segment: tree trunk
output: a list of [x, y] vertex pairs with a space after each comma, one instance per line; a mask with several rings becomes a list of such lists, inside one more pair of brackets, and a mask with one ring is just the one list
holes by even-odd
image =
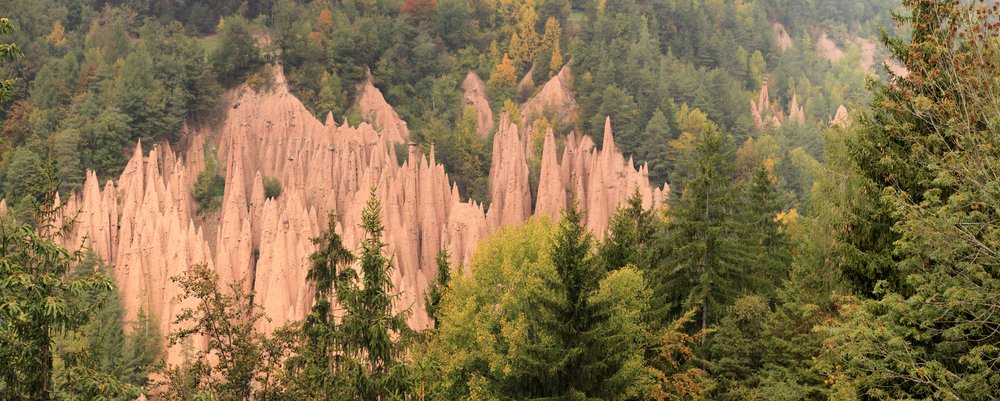
[[42, 359], [40, 377], [40, 385], [37, 390], [38, 394], [35, 395], [35, 399], [41, 401], [47, 401], [51, 399], [52, 358], [50, 336], [46, 327], [43, 331], [43, 340], [41, 343], [41, 357]]
[[702, 312], [701, 331], [701, 342], [703, 345], [706, 341], [707, 333], [707, 325], [708, 307], [707, 298], [703, 298], [702, 302], [702, 306], [703, 314]]

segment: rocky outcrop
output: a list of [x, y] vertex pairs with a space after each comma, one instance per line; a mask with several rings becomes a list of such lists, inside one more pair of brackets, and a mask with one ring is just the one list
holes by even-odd
[[535, 206], [535, 214], [548, 216], [554, 220], [558, 218], [560, 211], [567, 206], [567, 188], [563, 181], [562, 173], [557, 156], [556, 142], [553, 131], [550, 127], [546, 132], [543, 148], [539, 183]]
[[467, 75], [462, 84], [463, 92], [463, 100], [466, 106], [473, 107], [476, 112], [477, 118], [477, 128], [476, 133], [481, 138], [486, 138], [492, 130], [494, 126], [494, 116], [486, 95], [486, 89], [485, 85], [475, 72], [470, 70]]
[[531, 215], [531, 204], [527, 162], [524, 147], [518, 132], [518, 127], [510, 122], [509, 116], [505, 113], [501, 115], [500, 126], [493, 140], [492, 162], [489, 179], [490, 207], [487, 213], [487, 222], [491, 228], [496, 228], [501, 226], [518, 224], [526, 220]]
[[562, 68], [558, 74], [551, 79], [533, 96], [521, 106], [520, 111], [523, 121], [530, 121], [532, 117], [541, 116], [547, 108], [553, 110], [556, 114], [557, 120], [553, 123], [567, 123], [575, 121], [579, 115], [579, 108], [574, 99], [572, 84], [572, 77], [568, 64]]
[[369, 71], [365, 80], [358, 85], [356, 107], [361, 114], [363, 120], [374, 126], [381, 137], [386, 141], [392, 143], [405, 143], [409, 138], [409, 132], [406, 124], [389, 104], [385, 100], [381, 92], [374, 85], [372, 76]]
[[844, 127], [848, 126], [850, 122], [849, 117], [848, 111], [844, 105], [840, 105], [837, 110], [835, 115], [831, 120], [831, 125]]
[[621, 203], [638, 191], [642, 199], [644, 207], [651, 208], [660, 206], [665, 202], [669, 187], [656, 188], [649, 183], [648, 166], [644, 165], [636, 169], [630, 157], [627, 161], [616, 148], [610, 124], [610, 118], [606, 118], [602, 147], [599, 151], [588, 135], [578, 136], [572, 133], [567, 137], [561, 162], [556, 160], [556, 144], [551, 129], [547, 132], [543, 150], [541, 174], [535, 211], [535, 215], [545, 215], [555, 218], [572, 200], [584, 211], [586, 226], [599, 238], [603, 238], [610, 218]]
[[805, 119], [804, 108], [798, 102], [797, 95], [793, 95], [787, 114], [782, 111], [777, 103], [772, 103], [769, 97], [768, 86], [768, 79], [764, 78], [757, 100], [750, 100], [751, 114], [758, 129], [764, 129], [770, 127], [776, 128], [781, 127], [783, 123], [793, 122], [799, 124], [805, 123]]
[[820, 33], [815, 45], [818, 55], [822, 58], [834, 63], [844, 57], [844, 51], [840, 49], [834, 41], [829, 37], [825, 31]]
[[771, 24], [772, 32], [774, 32], [776, 41], [779, 47], [783, 52], [793, 47], [793, 40], [787, 32], [785, 28], [781, 23], [776, 22]]
[[[406, 162], [399, 164], [386, 133], [365, 122], [356, 127], [337, 125], [331, 116], [321, 123], [288, 91], [281, 69], [277, 68], [275, 90], [263, 94], [241, 87], [239, 106], [230, 111], [218, 135], [216, 156], [224, 165], [225, 193], [218, 212], [199, 215], [190, 192], [199, 172], [205, 169], [206, 134], [189, 131], [188, 151], [178, 153], [161, 144], [144, 156], [138, 144], [121, 176], [102, 185], [91, 171], [82, 189], [67, 200], [65, 246], [88, 246], [115, 267], [115, 276], [130, 318], [142, 307], [152, 313], [164, 333], [174, 330], [173, 321], [183, 305], [177, 300], [180, 290], [169, 278], [182, 274], [191, 264], [205, 264], [216, 271], [224, 282], [241, 281], [256, 293], [254, 300], [270, 318], [258, 324], [266, 331], [303, 317], [311, 306], [311, 290], [305, 279], [314, 245], [309, 241], [332, 223], [352, 250], [361, 241], [360, 213], [374, 186], [381, 201], [387, 251], [394, 256], [393, 281], [402, 294], [396, 306], [413, 310], [409, 323], [416, 329], [430, 326], [421, 298], [437, 273], [434, 257], [442, 249], [448, 250], [456, 264], [467, 262], [479, 241], [499, 226], [523, 223], [532, 213], [526, 159], [517, 126], [502, 116], [494, 144], [490, 183], [491, 204], [488, 212], [477, 202], [464, 202], [431, 151], [427, 158], [412, 144]], [[586, 136], [569, 135], [561, 161], [556, 158], [556, 138], [547, 131], [536, 213], [554, 217], [574, 198], [585, 209], [587, 226], [601, 236], [615, 207], [637, 189], [648, 207], [660, 206], [667, 191], [650, 186], [645, 165], [637, 169], [615, 149], [610, 125], [606, 124], [602, 151]], [[277, 198], [265, 198], [262, 181], [270, 176], [281, 181], [282, 192]], [[179, 349], [169, 350], [170, 361], [177, 361]]]

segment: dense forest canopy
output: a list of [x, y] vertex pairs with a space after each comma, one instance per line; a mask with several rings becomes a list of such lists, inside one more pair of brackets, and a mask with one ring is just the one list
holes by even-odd
[[[193, 399], [238, 400], [365, 399], [656, 399], [660, 400], [995, 399], [1000, 383], [997, 236], [1000, 105], [1000, 3], [920, 0], [762, 1], [684, 0], [189, 0], [11, 0], [0, 3], [0, 193], [7, 209], [0, 219], [0, 399]], [[477, 114], [463, 98], [462, 81], [470, 71], [484, 81], [490, 107], [540, 136], [550, 127], [561, 145], [571, 131], [600, 141], [607, 116], [623, 156], [647, 164], [650, 181], [670, 184], [669, 201], [661, 208], [645, 209], [638, 193], [619, 206], [605, 233], [589, 232], [582, 221], [588, 210], [572, 202], [556, 221], [541, 216], [489, 236], [466, 265], [442, 250], [432, 268], [439, 272], [424, 298], [435, 327], [417, 332], [406, 325], [409, 309], [401, 307], [376, 188], [362, 211], [360, 249], [347, 249], [331, 216], [309, 259], [310, 307], [304, 320], [265, 333], [257, 323], [267, 319], [245, 282], [226, 282], [202, 264], [173, 279], [183, 290], [182, 331], [162, 332], [145, 312], [127, 320], [109, 266], [92, 252], [57, 246], [54, 199], [79, 190], [89, 170], [105, 181], [118, 178], [135, 146], [166, 144], [185, 149], [191, 130], [214, 131], [227, 116], [227, 95], [244, 86], [265, 93], [274, 82], [267, 64], [279, 65], [292, 92], [318, 118], [356, 125], [367, 118], [356, 105], [358, 88], [370, 78], [411, 130], [410, 140], [441, 162], [464, 197], [488, 204], [492, 132], [477, 136]], [[201, 219], [212, 219], [225, 192], [224, 166], [209, 143], [192, 192]], [[518, 108], [567, 67], [579, 113], [568, 119], [552, 110], [523, 116]], [[167, 365], [161, 356], [167, 347], [184, 348], [184, 363]], [[281, 181], [266, 176], [266, 198], [281, 197]], [[537, 192], [540, 151], [526, 161]]]

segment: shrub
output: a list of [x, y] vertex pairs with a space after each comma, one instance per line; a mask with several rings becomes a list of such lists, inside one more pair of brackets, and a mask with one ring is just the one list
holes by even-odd
[[219, 171], [218, 163], [206, 147], [206, 165], [205, 170], [198, 174], [192, 193], [193, 197], [198, 203], [198, 212], [201, 213], [218, 210], [221, 206], [225, 188], [225, 180]]
[[276, 198], [281, 195], [282, 190], [282, 186], [281, 182], [278, 178], [274, 177], [269, 177], [264, 179], [263, 184], [265, 198], [270, 199]]

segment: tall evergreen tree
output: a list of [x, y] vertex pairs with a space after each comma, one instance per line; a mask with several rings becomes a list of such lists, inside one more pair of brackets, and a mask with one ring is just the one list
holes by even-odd
[[657, 238], [659, 232], [656, 219], [653, 215], [653, 211], [643, 207], [641, 196], [637, 189], [616, 211], [610, 220], [607, 237], [598, 247], [598, 258], [605, 270], [610, 271], [629, 265], [636, 267], [650, 278], [660, 250]]
[[997, 28], [998, 5], [956, 2], [905, 1], [911, 15], [904, 20], [913, 27], [908, 41], [897, 39], [884, 41], [911, 73], [877, 89], [870, 116], [862, 121], [856, 149], [863, 153], [858, 165], [882, 195], [883, 213], [895, 221], [891, 234], [896, 240], [877, 253], [893, 256], [887, 277], [875, 276], [875, 299], [848, 299], [841, 308], [846, 316], [842, 323], [829, 325], [827, 349], [833, 360], [830, 374], [843, 376], [833, 387], [858, 398], [937, 399], [996, 399], [995, 389], [1000, 387], [1000, 334], [1000, 325], [996, 317], [1000, 296], [998, 197], [1000, 182], [995, 173], [1000, 165], [1000, 111], [995, 103], [1000, 89], [1000, 32]]
[[747, 251], [740, 248], [739, 237], [742, 233], [737, 230], [734, 221], [736, 194], [733, 188], [734, 179], [731, 160], [732, 148], [730, 137], [710, 123], [694, 136], [681, 167], [690, 174], [684, 183], [684, 189], [680, 197], [671, 208], [668, 223], [669, 242], [672, 246], [667, 257], [667, 263], [672, 267], [662, 279], [676, 285], [674, 301], [686, 309], [699, 308], [702, 330], [719, 319], [721, 309], [742, 292], [746, 285], [745, 281]]
[[451, 276], [450, 256], [446, 250], [441, 250], [436, 257], [437, 275], [435, 281], [431, 285], [430, 289], [425, 297], [426, 310], [429, 316], [435, 322], [435, 328], [440, 325], [440, 321], [438, 313], [442, 299], [448, 288]]
[[609, 305], [591, 297], [606, 274], [605, 270], [592, 255], [592, 237], [581, 222], [582, 217], [576, 205], [572, 204], [565, 211], [553, 236], [550, 256], [556, 271], [555, 281], [547, 283], [554, 296], [539, 298], [539, 319], [555, 340], [554, 344], [529, 346], [536, 349], [538, 358], [531, 361], [533, 389], [528, 393], [535, 397], [554, 397], [567, 399], [617, 397], [629, 386], [635, 384], [616, 381], [615, 376], [624, 368], [627, 345], [613, 341], [618, 328], [609, 326], [607, 320]]
[[742, 248], [747, 250], [745, 261], [747, 265], [747, 274], [746, 281], [750, 283], [754, 292], [770, 297], [786, 277], [791, 263], [791, 247], [789, 239], [777, 218], [783, 207], [781, 195], [777, 189], [777, 178], [773, 172], [773, 162], [768, 159], [754, 171], [749, 181], [743, 185], [743, 196], [737, 218], [737, 230], [742, 233], [737, 239]]
[[395, 292], [391, 274], [392, 260], [385, 254], [383, 238], [384, 227], [381, 220], [382, 209], [375, 187], [372, 187], [369, 198], [362, 212], [361, 228], [365, 231], [358, 260], [360, 275], [354, 274], [358, 279], [347, 281], [337, 289], [336, 297], [344, 312], [336, 334], [342, 353], [340, 363], [348, 379], [347, 390], [350, 398], [373, 401], [401, 395], [407, 391], [409, 371], [403, 360], [406, 355], [406, 341], [410, 331], [406, 321], [410, 310], [394, 311], [399, 294]]
[[348, 250], [335, 230], [337, 220], [335, 213], [329, 213], [328, 218], [328, 228], [322, 235], [311, 240], [320, 248], [310, 256], [311, 264], [306, 278], [314, 288], [313, 306], [302, 325], [300, 342], [296, 356], [287, 363], [292, 369], [292, 394], [304, 399], [330, 399], [340, 395], [345, 382], [335, 362], [342, 350], [339, 346], [336, 335], [337, 327], [333, 312], [333, 299], [335, 290], [338, 294], [352, 280], [356, 279], [355, 271], [347, 267], [356, 260], [354, 255]]

